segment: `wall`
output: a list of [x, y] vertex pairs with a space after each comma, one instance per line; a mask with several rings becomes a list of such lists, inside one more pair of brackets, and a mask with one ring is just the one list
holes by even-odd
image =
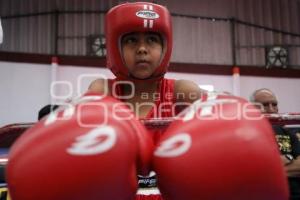
[[0, 62], [0, 92], [1, 96], [0, 101], [0, 126], [10, 123], [23, 122], [29, 122], [36, 121], [37, 117], [38, 110], [47, 103], [49, 102], [50, 97], [49, 90], [51, 75], [51, 69], [49, 65], [25, 64], [5, 62]]
[[241, 91], [241, 96], [246, 97], [244, 98], [249, 98], [253, 91], [260, 88], [268, 88], [272, 90], [276, 95], [278, 99], [278, 102], [279, 112], [300, 112], [300, 100], [299, 102], [300, 92], [299, 88], [300, 84], [300, 79], [288, 78], [279, 78], [259, 77], [248, 76], [244, 77], [241, 77], [240, 85]]
[[[183, 3], [178, 0], [161, 0], [157, 2], [168, 7], [173, 16], [174, 48], [172, 62], [215, 64], [228, 65], [233, 64], [231, 25], [229, 20], [223, 20], [201, 19], [201, 17], [232, 18], [252, 24], [297, 34], [297, 37], [264, 29], [236, 23], [235, 33], [236, 57], [236, 65], [256, 65], [260, 66], [265, 64], [265, 47], [271, 45], [290, 45], [288, 49], [290, 57], [289, 64], [300, 66], [300, 15], [299, 11], [300, 7], [299, 1], [293, 0], [187, 0]], [[58, 1], [50, 0], [1, 0], [0, 5], [0, 13], [4, 30], [5, 40], [0, 50], [5, 51], [47, 54], [74, 55], [89, 55], [90, 43], [89, 36], [104, 34], [104, 15], [110, 7], [124, 1], [112, 0], [91, 0], [87, 1], [81, 0], [62, 0]], [[55, 11], [61, 12], [57, 17]], [[30, 15], [36, 13], [43, 15]]]

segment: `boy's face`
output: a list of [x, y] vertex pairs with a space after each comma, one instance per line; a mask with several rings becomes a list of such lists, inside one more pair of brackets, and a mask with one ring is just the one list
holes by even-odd
[[122, 55], [124, 63], [128, 69], [129, 73], [134, 77], [140, 79], [144, 79], [148, 78], [153, 74], [155, 70], [159, 65], [161, 61], [163, 50], [163, 42], [159, 34], [155, 33], [147, 32], [149, 33], [130, 33], [123, 36], [121, 40], [121, 47]]

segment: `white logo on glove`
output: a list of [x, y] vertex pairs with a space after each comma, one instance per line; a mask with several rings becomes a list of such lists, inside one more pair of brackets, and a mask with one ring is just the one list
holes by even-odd
[[100, 154], [105, 152], [109, 150], [115, 145], [117, 136], [115, 131], [112, 127], [108, 126], [101, 126], [90, 131], [86, 134], [78, 137], [77, 136], [75, 144], [74, 142], [71, 147], [67, 149], [67, 153], [74, 155], [91, 155]]
[[158, 147], [154, 153], [155, 156], [162, 157], [174, 157], [179, 156], [185, 153], [190, 149], [192, 142], [191, 136], [189, 134], [185, 133], [180, 133], [182, 134], [178, 134], [162, 142], [160, 146]]

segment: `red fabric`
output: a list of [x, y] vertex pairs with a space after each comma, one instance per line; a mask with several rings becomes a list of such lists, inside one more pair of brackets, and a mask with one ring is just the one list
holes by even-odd
[[[160, 98], [158, 98], [155, 102], [156, 107], [155, 107], [151, 110], [150, 111], [145, 118], [146, 119], [159, 118], [167, 118], [172, 117], [175, 115], [172, 108], [175, 102], [174, 93], [174, 86], [175, 80], [171, 79], [162, 79], [157, 92], [160, 94]], [[147, 129], [152, 133], [154, 144], [156, 144], [161, 136], [165, 130], [166, 129], [159, 129], [156, 128], [152, 129]]]
[[[167, 79], [163, 78], [158, 85], [157, 92], [156, 90], [157, 96], [155, 100], [155, 105], [157, 105], [151, 109], [145, 118], [146, 119], [159, 118], [163, 118], [172, 117], [175, 115], [172, 111], [173, 104], [175, 103], [174, 90], [175, 80], [173, 79]], [[116, 85], [116, 88], [114, 88], [115, 92], [116, 95], [117, 93], [117, 96], [122, 96], [122, 90], [120, 86], [121, 85]], [[109, 79], [109, 82], [108, 80], [110, 90], [112, 91], [112, 85], [118, 80], [116, 79]], [[123, 100], [121, 99], [117, 99], [121, 101]]]
[[[167, 118], [174, 117], [174, 115], [178, 112], [176, 111], [175, 113], [173, 107], [175, 102], [176, 102], [174, 94], [174, 90], [175, 80], [173, 79], [169, 79], [163, 78], [158, 85], [157, 92], [156, 90], [157, 96], [155, 100], [155, 104], [156, 106], [152, 108], [144, 119], [163, 118]], [[166, 129], [156, 128], [151, 128], [147, 127], [148, 129], [152, 134], [154, 143], [156, 144], [159, 139], [165, 130]], [[120, 86], [121, 85], [117, 85], [115, 89], [115, 94], [117, 94], [117, 96], [122, 96], [122, 90]], [[112, 92], [112, 85], [118, 80], [116, 79], [109, 79], [108, 84], [109, 82], [109, 87]], [[118, 99], [121, 100], [122, 102], [122, 99]]]
[[172, 107], [175, 101], [174, 94], [174, 86], [175, 80], [171, 79], [164, 79], [166, 78], [162, 79], [159, 85], [157, 92], [158, 93], [160, 98], [157, 98], [155, 102], [156, 107], [154, 108], [147, 114], [146, 119], [159, 118], [173, 117]]

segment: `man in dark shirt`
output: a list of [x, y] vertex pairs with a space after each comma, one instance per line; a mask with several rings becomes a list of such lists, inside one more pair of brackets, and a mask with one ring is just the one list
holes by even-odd
[[[296, 199], [300, 200], [300, 128], [295, 128], [288, 130], [283, 127], [279, 125], [272, 125], [279, 148], [281, 154], [281, 158], [285, 168], [289, 183], [290, 191], [290, 199], [296, 200]], [[264, 88], [255, 91], [250, 98], [251, 101], [257, 105], [261, 109], [262, 113], [269, 114], [278, 114], [278, 103], [277, 99], [275, 95], [271, 90]]]

